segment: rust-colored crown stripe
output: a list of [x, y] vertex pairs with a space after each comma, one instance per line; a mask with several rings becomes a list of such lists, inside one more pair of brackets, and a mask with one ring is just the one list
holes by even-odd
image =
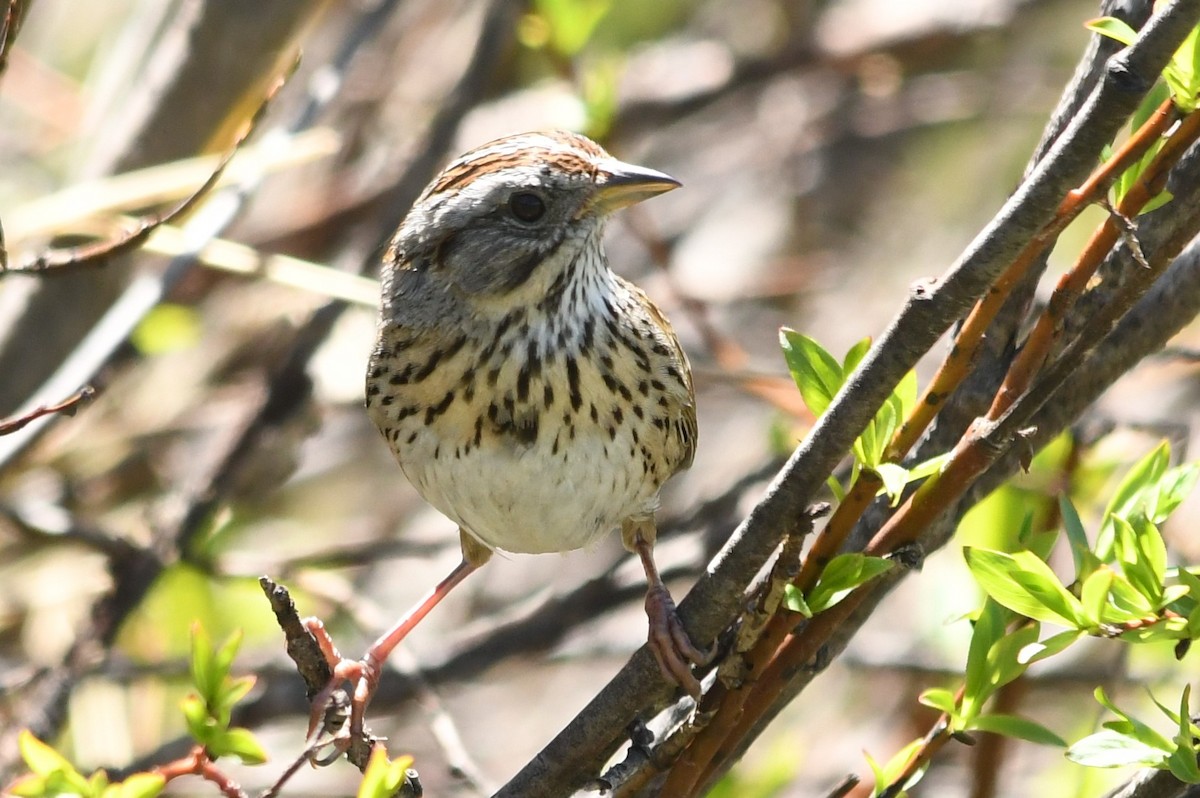
[[547, 138], [575, 149], [585, 152], [594, 157], [599, 158], [608, 157], [608, 153], [591, 139], [569, 131], [555, 130], [544, 134]]
[[[426, 196], [463, 187], [480, 175], [489, 174], [505, 169], [533, 165], [548, 165], [567, 173], [577, 173], [594, 177], [596, 170], [595, 159], [607, 157], [607, 153], [591, 140], [566, 131], [555, 131], [530, 138], [528, 146], [514, 149], [512, 140], [502, 140], [505, 146], [502, 150], [495, 147], [499, 142], [484, 144], [448, 166], [426, 190]], [[539, 146], [538, 139], [546, 140], [563, 145], [569, 149]]]

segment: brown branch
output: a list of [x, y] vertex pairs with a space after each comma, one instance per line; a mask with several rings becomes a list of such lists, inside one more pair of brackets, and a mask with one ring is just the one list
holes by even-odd
[[85, 386], [75, 393], [58, 403], [40, 406], [16, 418], [0, 421], [0, 435], [6, 435], [17, 431], [39, 418], [53, 414], [72, 416], [84, 405], [90, 402], [95, 396], [95, 389], [90, 386]]
[[[1073, 267], [1061, 278], [1045, 310], [1015, 360], [988, 413], [988, 418], [997, 419], [1028, 387], [1034, 376], [1045, 361], [1061, 331], [1064, 317], [1083, 292], [1107, 253], [1120, 239], [1124, 226], [1111, 215], [1093, 234], [1080, 253]], [[1163, 190], [1170, 170], [1200, 135], [1200, 112], [1194, 111], [1186, 117], [1164, 143], [1162, 148], [1136, 182], [1120, 201], [1114, 214], [1127, 220], [1135, 217], [1147, 203]]]
[[889, 447], [884, 460], [896, 463], [911, 449], [947, 398], [964, 380], [984, 340], [985, 333], [1008, 298], [1065, 228], [1091, 203], [1101, 198], [1108, 185], [1130, 165], [1143, 155], [1168, 127], [1174, 118], [1174, 105], [1168, 100], [1131, 136], [1114, 156], [1095, 170], [1080, 187], [1068, 193], [1052, 222], [1031, 239], [1013, 262], [976, 305], [959, 330], [947, 356], [920, 397], [912, 413], [901, 425]]
[[[0, 76], [7, 70], [8, 58], [28, 8], [22, 0], [8, 0], [3, 16], [0, 20]], [[2, 251], [2, 238], [0, 238], [0, 251]]]
[[1128, 781], [1107, 793], [1103, 798], [1195, 798], [1194, 786], [1179, 781], [1169, 770], [1145, 769]]
[[[298, 671], [304, 681], [306, 696], [311, 701], [330, 681], [332, 674], [327, 661], [316, 641], [301, 619], [287, 589], [264, 575], [259, 581], [260, 586], [267, 597], [277, 621], [285, 637], [288, 656], [295, 662]], [[381, 740], [363, 732], [349, 741], [345, 754], [348, 760], [362, 771], [367, 767], [373, 747]], [[349, 705], [349, 697], [343, 690], [330, 701], [332, 713], [337, 713], [339, 706], [343, 712]]]
[[169, 782], [183, 776], [195, 775], [214, 785], [225, 798], [247, 798], [246, 794], [239, 784], [220, 769], [202, 746], [197, 745], [186, 756], [154, 769]]
[[897, 798], [905, 786], [917, 773], [930, 764], [936, 755], [954, 736], [950, 729], [948, 714], [942, 713], [922, 739], [922, 743], [907, 763], [901, 773], [879, 793], [879, 798]]

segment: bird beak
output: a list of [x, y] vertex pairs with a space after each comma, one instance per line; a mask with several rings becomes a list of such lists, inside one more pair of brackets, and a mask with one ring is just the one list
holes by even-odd
[[601, 163], [596, 177], [597, 191], [593, 203], [593, 207], [605, 213], [614, 211], [682, 186], [679, 181], [661, 172], [644, 167], [628, 164], [614, 159]]

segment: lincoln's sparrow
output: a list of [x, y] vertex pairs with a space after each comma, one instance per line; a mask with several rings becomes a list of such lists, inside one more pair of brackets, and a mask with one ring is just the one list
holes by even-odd
[[610, 270], [600, 242], [606, 219], [612, 211], [676, 188], [680, 183], [663, 173], [617, 161], [590, 139], [564, 131], [510, 136], [484, 145], [455, 160], [427, 187], [398, 230], [385, 257], [377, 343], [370, 359], [366, 388], [368, 409], [410, 481], [427, 501], [459, 525], [463, 561], [404, 618], [375, 643], [361, 662], [341, 659], [322, 636], [336, 676], [325, 694], [346, 679], [355, 682], [350, 731], [361, 732], [364, 710], [388, 653], [447, 592], [499, 549], [526, 554], [574, 550], [619, 527], [626, 547], [640, 555], [648, 580], [649, 643], [664, 675], [697, 696], [701, 687], [689, 668], [711, 658], [688, 640], [652, 559], [659, 488], [668, 478], [691, 463], [696, 442], [694, 395], [688, 362], [667, 319], [640, 290]]

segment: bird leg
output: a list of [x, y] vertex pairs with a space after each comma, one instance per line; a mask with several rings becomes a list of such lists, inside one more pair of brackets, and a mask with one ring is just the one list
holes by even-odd
[[691, 665], [707, 665], [715, 656], [715, 647], [706, 651], [696, 647], [689, 637], [678, 616], [675, 603], [660, 576], [653, 557], [653, 548], [656, 537], [656, 525], [651, 517], [627, 520], [622, 526], [622, 539], [629, 550], [637, 553], [643, 565], [648, 584], [645, 607], [649, 623], [648, 644], [665, 679], [678, 685], [697, 699], [701, 692], [701, 685], [691, 671]]
[[340, 734], [333, 743], [335, 750], [333, 756], [324, 758], [319, 764], [325, 764], [338, 756], [348, 748], [350, 741], [363, 733], [366, 708], [378, 684], [384, 663], [395, 648], [450, 591], [490, 558], [491, 551], [460, 530], [463, 557], [460, 563], [423, 597], [395, 624], [374, 642], [360, 661], [344, 658], [337, 650], [320, 620], [311, 617], [304, 622], [325, 656], [332, 674], [330, 681], [312, 700], [308, 733], [311, 738], [315, 729], [321, 724], [329, 702], [336, 690], [345, 682], [353, 685], [349, 723], [346, 734]]

